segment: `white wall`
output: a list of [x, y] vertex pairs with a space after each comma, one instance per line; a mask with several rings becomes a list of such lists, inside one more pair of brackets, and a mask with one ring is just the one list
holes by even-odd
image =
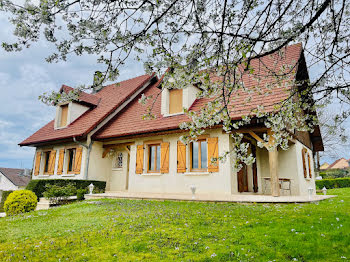
[[18, 186], [14, 185], [7, 177], [0, 172], [0, 190], [6, 191], [11, 190], [15, 190], [19, 189]]

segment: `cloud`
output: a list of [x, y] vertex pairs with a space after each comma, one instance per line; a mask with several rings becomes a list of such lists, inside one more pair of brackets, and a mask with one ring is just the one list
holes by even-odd
[[[70, 56], [67, 62], [62, 61], [58, 63], [49, 64], [44, 59], [55, 50], [53, 46], [43, 41], [39, 41], [31, 45], [30, 49], [25, 49], [20, 52], [8, 53], [0, 48], [0, 89], [1, 93], [0, 98], [0, 166], [7, 167], [24, 167], [31, 168], [34, 154], [34, 148], [26, 147], [18, 147], [19, 143], [54, 118], [55, 112], [55, 108], [45, 105], [38, 100], [38, 96], [46, 92], [56, 91], [64, 84], [74, 87], [83, 84], [91, 84], [92, 78], [94, 71], [104, 69], [101, 65], [96, 63], [96, 56]], [[127, 79], [144, 73], [142, 64], [131, 59], [129, 59], [124, 67], [121, 68], [119, 81]], [[0, 16], [1, 42], [5, 41], [11, 42], [15, 40], [12, 32], [13, 28], [6, 15]]]

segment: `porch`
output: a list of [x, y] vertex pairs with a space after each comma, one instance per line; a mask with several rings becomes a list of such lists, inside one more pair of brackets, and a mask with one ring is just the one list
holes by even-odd
[[314, 195], [310, 198], [307, 196], [285, 196], [275, 197], [270, 195], [250, 194], [241, 194], [237, 195], [227, 194], [195, 194], [195, 198], [192, 198], [192, 194], [159, 193], [134, 192], [122, 191], [115, 192], [108, 192], [100, 194], [86, 194], [84, 198], [88, 200], [93, 199], [101, 199], [105, 198], [114, 199], [127, 199], [150, 200], [162, 200], [185, 201], [215, 202], [227, 202], [250, 203], [300, 203], [315, 202], [335, 197], [335, 195]]

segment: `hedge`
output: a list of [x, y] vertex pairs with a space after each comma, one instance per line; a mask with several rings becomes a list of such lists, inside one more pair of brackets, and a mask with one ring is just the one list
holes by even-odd
[[321, 188], [325, 187], [328, 189], [337, 188], [341, 188], [350, 187], [350, 178], [339, 178], [335, 179], [327, 179], [317, 180], [316, 183], [316, 187], [319, 189], [323, 189]]
[[0, 203], [0, 212], [4, 212], [4, 204], [7, 198], [13, 191], [2, 191], [2, 195]]
[[38, 198], [43, 197], [43, 193], [47, 190], [46, 186], [47, 184], [60, 186], [65, 186], [70, 183], [77, 189], [86, 189], [91, 183], [95, 186], [94, 188], [94, 192], [98, 192], [101, 193], [105, 192], [106, 185], [105, 181], [88, 180], [60, 179], [35, 179], [30, 181], [26, 188], [26, 189], [30, 190], [34, 192]]

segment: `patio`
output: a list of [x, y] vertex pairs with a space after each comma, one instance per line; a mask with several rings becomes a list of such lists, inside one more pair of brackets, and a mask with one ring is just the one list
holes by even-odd
[[120, 191], [116, 192], [109, 192], [98, 194], [86, 194], [84, 199], [100, 199], [104, 198], [117, 199], [128, 199], [151, 200], [163, 200], [186, 201], [192, 201], [215, 202], [227, 202], [250, 203], [300, 203], [315, 202], [335, 197], [335, 195], [314, 195], [310, 198], [307, 196], [282, 196], [276, 197], [269, 195], [247, 194], [239, 194], [235, 195], [225, 194], [220, 195], [216, 194], [195, 194], [195, 198], [192, 197], [192, 194], [180, 194], [170, 193], [166, 194], [162, 193], [143, 193], [135, 192]]

